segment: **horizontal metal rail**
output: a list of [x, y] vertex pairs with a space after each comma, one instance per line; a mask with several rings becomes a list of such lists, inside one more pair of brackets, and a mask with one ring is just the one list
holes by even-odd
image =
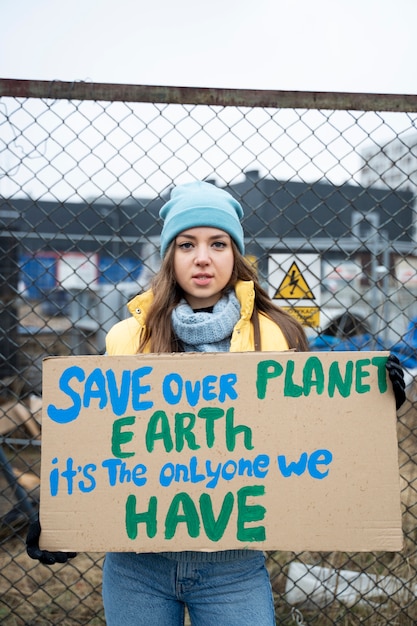
[[221, 106], [311, 109], [407, 112], [417, 112], [417, 94], [404, 95], [400, 94], [379, 94], [340, 92], [320, 92], [238, 89], [141, 85], [83, 82], [0, 79], [0, 96], [7, 96], [19, 98], [32, 98], [107, 101], [139, 102]]

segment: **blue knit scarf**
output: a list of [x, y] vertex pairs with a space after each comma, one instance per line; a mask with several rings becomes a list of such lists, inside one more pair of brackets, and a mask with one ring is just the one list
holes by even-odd
[[185, 352], [224, 352], [229, 351], [232, 332], [240, 316], [240, 304], [233, 290], [225, 294], [215, 305], [212, 312], [194, 312], [185, 300], [181, 301], [172, 314], [172, 324], [175, 333], [182, 343]]

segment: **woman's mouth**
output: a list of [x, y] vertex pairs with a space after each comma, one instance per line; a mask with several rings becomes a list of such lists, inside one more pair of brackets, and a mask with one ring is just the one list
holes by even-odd
[[196, 285], [200, 286], [204, 286], [208, 284], [211, 280], [213, 276], [206, 274], [199, 274], [193, 276], [193, 281]]

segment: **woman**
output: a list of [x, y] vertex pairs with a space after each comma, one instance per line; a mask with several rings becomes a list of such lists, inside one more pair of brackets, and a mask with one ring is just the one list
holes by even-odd
[[[139, 352], [166, 353], [182, 351], [215, 352], [240, 352], [258, 349], [276, 351], [289, 349], [306, 350], [307, 344], [303, 329], [291, 316], [275, 306], [259, 284], [254, 271], [244, 258], [244, 236], [240, 220], [244, 214], [240, 205], [228, 192], [207, 183], [197, 182], [174, 188], [170, 201], [159, 211], [164, 223], [161, 235], [162, 265], [149, 290], [129, 302], [130, 318], [115, 325], [107, 335], [107, 351], [109, 355], [127, 355]], [[187, 604], [193, 625], [264, 626], [275, 624], [274, 608], [269, 578], [261, 550], [229, 550], [218, 552], [180, 552], [152, 554], [112, 553], [106, 556], [103, 578], [103, 595], [107, 622], [110, 626], [148, 624], [182, 625]]]
[[[164, 222], [161, 235], [161, 267], [148, 291], [135, 297], [128, 305], [131, 316], [115, 325], [108, 334], [106, 343], [108, 355], [133, 355], [137, 353], [210, 352], [278, 351], [292, 349], [302, 351], [307, 349], [307, 341], [301, 324], [274, 304], [260, 285], [253, 269], [244, 258], [244, 236], [240, 220], [244, 216], [241, 206], [229, 193], [208, 183], [197, 182], [180, 186], [173, 190], [171, 198], [161, 209], [160, 216]], [[174, 626], [183, 624], [187, 605], [193, 626], [271, 626], [275, 624], [273, 599], [263, 551], [245, 549], [210, 552], [110, 553], [106, 555], [103, 574], [103, 596], [107, 626], [136, 626], [152, 624]], [[28, 532], [28, 555], [45, 563], [62, 562], [75, 554], [53, 553], [39, 550], [38, 544], [40, 528], [39, 523]], [[404, 391], [402, 371], [390, 364], [389, 373], [394, 386], [398, 406]]]
[[[290, 347], [306, 351], [307, 344], [303, 328], [290, 315], [275, 306], [257, 280], [255, 271], [244, 258], [244, 237], [240, 220], [243, 214], [240, 204], [227, 192], [208, 183], [198, 182], [175, 187], [171, 200], [159, 211], [164, 223], [161, 235], [161, 249], [162, 265], [149, 290], [128, 303], [132, 317], [115, 325], [107, 335], [107, 354], [134, 354], [138, 352], [207, 351], [253, 351], [253, 313], [258, 318], [262, 339], [262, 350], [286, 350]], [[207, 337], [210, 348], [200, 345], [201, 332]], [[222, 320], [222, 329], [217, 328], [218, 320]], [[222, 343], [217, 342], [220, 334]]]

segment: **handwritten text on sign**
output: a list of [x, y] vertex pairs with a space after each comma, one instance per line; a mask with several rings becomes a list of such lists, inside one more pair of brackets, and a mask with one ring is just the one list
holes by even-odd
[[47, 360], [44, 367], [55, 366], [55, 376], [48, 376], [44, 394], [47, 398], [44, 417], [43, 453], [48, 441], [48, 431], [53, 432], [54, 445], [42, 459], [42, 492], [53, 515], [54, 503], [85, 516], [86, 535], [98, 508], [107, 507], [115, 517], [111, 536], [119, 535], [117, 549], [148, 549], [155, 547], [178, 550], [185, 541], [188, 549], [251, 546], [273, 542], [273, 502], [277, 493], [285, 494], [290, 483], [317, 493], [311, 484], [329, 484], [320, 490], [328, 494], [352, 464], [352, 450], [340, 453], [340, 435], [334, 440], [333, 433], [342, 427], [346, 416], [355, 421], [369, 419], [369, 403], [389, 406], [385, 353], [346, 354], [342, 356], [283, 353], [268, 353], [263, 355], [156, 355], [133, 357], [84, 357]]

